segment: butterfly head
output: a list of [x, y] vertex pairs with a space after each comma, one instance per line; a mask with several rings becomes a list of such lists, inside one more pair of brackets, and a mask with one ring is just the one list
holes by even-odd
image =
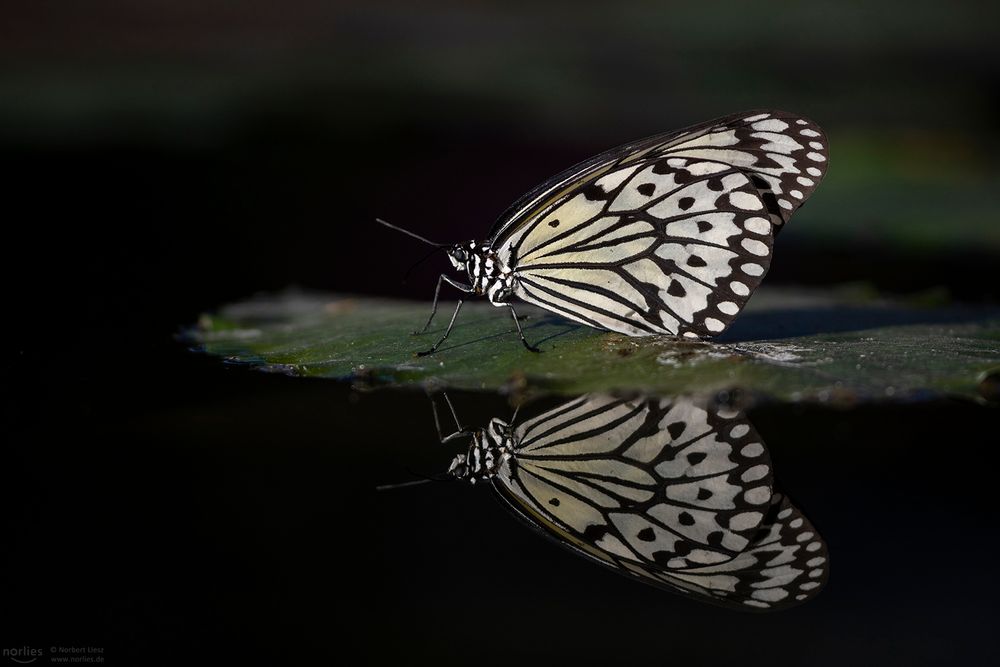
[[474, 484], [480, 481], [488, 481], [497, 475], [501, 469], [513, 456], [513, 439], [510, 426], [501, 420], [494, 418], [488, 427], [474, 432], [467, 453], [457, 455], [453, 460], [447, 473], [457, 479], [467, 481]]
[[474, 241], [457, 244], [448, 249], [447, 253], [450, 261], [455, 269], [461, 271], [466, 271], [471, 259], [476, 253], [478, 244]]

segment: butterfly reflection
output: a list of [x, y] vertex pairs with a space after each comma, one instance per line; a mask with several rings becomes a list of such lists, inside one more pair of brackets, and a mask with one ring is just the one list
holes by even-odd
[[782, 609], [817, 596], [828, 578], [828, 547], [811, 524], [788, 498], [774, 490], [771, 460], [763, 441], [741, 411], [706, 400], [687, 398], [647, 398], [627, 400], [603, 395], [585, 395], [518, 424], [495, 418], [483, 429], [461, 429], [441, 441], [472, 437], [467, 453], [456, 456], [449, 469], [450, 476], [473, 483], [489, 482], [506, 505], [528, 523], [575, 553], [646, 583], [730, 607], [755, 610]]

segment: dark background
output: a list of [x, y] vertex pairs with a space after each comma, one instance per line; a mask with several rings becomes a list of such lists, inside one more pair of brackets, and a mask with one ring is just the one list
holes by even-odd
[[[226, 656], [325, 661], [359, 651], [373, 662], [488, 659], [667, 660], [839, 664], [846, 660], [937, 664], [956, 654], [977, 662], [995, 658], [990, 564], [996, 553], [992, 453], [997, 412], [971, 405], [879, 406], [857, 410], [767, 408], [750, 415], [768, 443], [783, 483], [829, 541], [835, 566], [829, 589], [800, 611], [770, 616], [733, 615], [637, 587], [549, 547], [511, 521], [483, 490], [439, 485], [375, 495], [372, 486], [406, 477], [405, 465], [433, 471], [455, 452], [435, 447], [424, 396], [356, 393], [345, 387], [254, 374], [188, 353], [173, 337], [201, 313], [230, 300], [292, 284], [336, 291], [429, 298], [440, 259], [399, 280], [423, 249], [371, 223], [375, 214], [443, 241], [483, 236], [498, 213], [527, 189], [569, 164], [624, 141], [748, 108], [773, 107], [808, 114], [828, 131], [832, 154], [829, 178], [781, 237], [768, 282], [824, 285], [851, 282], [934, 301], [995, 302], [998, 296], [1000, 58], [995, 4], [969, 2], [655, 3], [331, 3], [101, 2], [82, 5], [36, 2], [6, 9], [0, 28], [0, 159], [4, 168], [3, 265], [7, 311], [3, 360], [3, 512], [2, 647], [102, 645], [111, 664], [140, 664]], [[505, 414], [504, 398], [466, 395], [468, 422]]]

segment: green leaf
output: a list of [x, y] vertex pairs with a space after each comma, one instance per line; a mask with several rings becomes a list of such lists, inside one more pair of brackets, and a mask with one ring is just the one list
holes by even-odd
[[954, 306], [929, 308], [877, 298], [864, 289], [808, 290], [761, 288], [732, 328], [714, 342], [689, 342], [667, 337], [632, 338], [591, 329], [523, 305], [525, 336], [544, 351], [538, 355], [525, 350], [518, 340], [508, 312], [483, 302], [466, 303], [451, 334], [435, 354], [419, 358], [415, 353], [429, 348], [443, 333], [455, 304], [443, 303], [429, 334], [410, 335], [425, 322], [431, 304], [292, 291], [257, 297], [221, 308], [216, 315], [204, 315], [186, 337], [209, 354], [269, 371], [299, 376], [334, 378], [365, 386], [414, 386], [571, 394], [593, 391], [626, 391], [677, 394], [739, 389], [775, 399], [847, 402], [879, 398], [914, 399], [945, 394], [981, 398], [978, 387], [993, 386], [983, 379], [1000, 367], [1000, 310]]

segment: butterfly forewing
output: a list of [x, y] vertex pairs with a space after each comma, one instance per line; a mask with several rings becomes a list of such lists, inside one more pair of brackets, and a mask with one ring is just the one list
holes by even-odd
[[826, 167], [826, 140], [816, 125], [802, 118], [779, 112], [749, 112], [618, 147], [566, 171], [529, 193], [500, 217], [490, 242], [516, 274], [515, 295], [578, 322], [631, 335], [669, 334], [703, 337], [721, 334], [739, 313], [769, 268], [774, 233], [816, 187]]
[[761, 193], [773, 222], [780, 228], [797, 208], [811, 195], [826, 172], [828, 157], [828, 141], [818, 125], [803, 117], [779, 111], [751, 111], [710, 122], [695, 131], [684, 132], [665, 141], [652, 150], [674, 156], [722, 161], [739, 169], [750, 176]]
[[[774, 196], [773, 206], [782, 222], [814, 191], [827, 171], [828, 142], [821, 128], [809, 119], [783, 111], [752, 110], [723, 117], [678, 130], [666, 132], [610, 149], [560, 172], [521, 197], [500, 215], [490, 231], [489, 238], [495, 247], [520, 226], [533, 220], [561, 197], [596, 180], [604, 173], [657, 155], [695, 157], [724, 162], [752, 175], [765, 176], [756, 182], [765, 198], [769, 200], [768, 193]], [[790, 207], [777, 204], [778, 197], [786, 198]], [[803, 197], [792, 195], [793, 189], [799, 191]]]

